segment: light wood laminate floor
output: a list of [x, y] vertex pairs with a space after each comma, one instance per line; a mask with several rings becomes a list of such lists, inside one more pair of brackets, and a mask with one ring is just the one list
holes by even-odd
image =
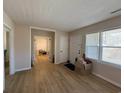
[[41, 57], [39, 55], [37, 62], [36, 62], [34, 67], [30, 70], [19, 72], [18, 72], [13, 76], [6, 76], [6, 82], [5, 89], [5, 93], [118, 93], [120, 90], [121, 89], [117, 87], [97, 77], [93, 75], [83, 76], [75, 72], [70, 70], [63, 66], [63, 64], [59, 65], [58, 65], [48, 62], [48, 58], [47, 56]]

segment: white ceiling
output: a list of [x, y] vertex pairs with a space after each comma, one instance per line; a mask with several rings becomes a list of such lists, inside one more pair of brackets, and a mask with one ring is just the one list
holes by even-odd
[[109, 13], [120, 8], [121, 6], [121, 0], [3, 0], [4, 2], [4, 9], [7, 14], [16, 22], [14, 23], [22, 24], [39, 27], [43, 28], [47, 28], [54, 29], [58, 31], [72, 31], [72, 30], [80, 28], [97, 22], [110, 18], [114, 16], [120, 15], [120, 13], [117, 13], [112, 15]]

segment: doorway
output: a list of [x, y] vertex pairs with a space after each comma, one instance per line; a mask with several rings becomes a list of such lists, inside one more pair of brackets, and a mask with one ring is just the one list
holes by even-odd
[[33, 67], [35, 63], [38, 62], [49, 62], [54, 63], [54, 45], [55, 39], [54, 41], [55, 32], [49, 31], [45, 31], [37, 29], [31, 29], [31, 63]]
[[50, 37], [38, 36], [34, 36], [33, 40], [34, 42], [33, 43], [34, 49], [33, 47], [34, 51], [33, 49], [34, 53], [34, 57], [35, 61], [40, 62], [44, 59], [47, 61], [50, 60], [50, 55], [51, 51], [50, 47], [51, 49], [51, 43], [50, 45], [51, 42]]
[[10, 47], [9, 42], [9, 32], [10, 30], [8, 28], [4, 27], [3, 36], [3, 38], [4, 42], [3, 40], [4, 44], [4, 64], [5, 76], [8, 76], [10, 73], [10, 52], [9, 45]]

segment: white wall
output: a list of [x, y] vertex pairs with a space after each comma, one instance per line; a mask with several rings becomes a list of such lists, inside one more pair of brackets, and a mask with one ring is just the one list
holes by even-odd
[[[31, 53], [30, 49], [31, 47], [30, 45], [31, 41], [30, 43], [31, 38], [30, 37], [31, 33], [30, 32], [30, 28], [29, 26], [17, 24], [15, 25], [9, 16], [4, 12], [4, 16], [3, 14], [4, 20], [4, 24], [8, 26], [11, 30], [10, 35], [10, 45], [11, 49], [10, 50], [10, 57], [12, 64], [10, 67], [11, 68], [11, 72], [9, 73], [13, 74], [16, 72], [14, 71], [19, 71], [29, 69], [31, 68], [31, 58], [30, 53]], [[66, 32], [57, 32], [56, 30], [55, 35], [55, 42], [53, 42], [53, 48], [54, 46], [55, 44], [55, 50], [54, 49], [52, 50], [55, 51], [55, 59], [57, 61], [54, 63], [58, 64], [62, 62], [64, 62], [68, 60], [68, 33]], [[43, 34], [46, 35], [46, 34], [47, 33]], [[53, 39], [54, 41], [54, 38]]]
[[35, 36], [34, 39], [35, 37], [35, 42], [36, 46], [35, 44], [36, 48], [35, 48], [37, 51], [41, 49], [44, 50], [48, 52], [48, 44], [49, 38], [47, 37], [43, 37]]
[[9, 35], [10, 39], [9, 43], [10, 41], [10, 63], [11, 61], [10, 68], [10, 74], [14, 74], [17, 71], [28, 69], [30, 69], [31, 65], [30, 58], [30, 31], [29, 26], [17, 25], [15, 25], [15, 24], [9, 16], [4, 12], [3, 16], [3, 20], [4, 26], [7, 26], [10, 30]]
[[[102, 31], [106, 29], [109, 29], [115, 27], [121, 26], [121, 16], [118, 16], [111, 19], [107, 20], [106, 20], [102, 22], [100, 22], [96, 24], [91, 25], [77, 30], [73, 31], [69, 33], [70, 39], [70, 46], [69, 44], [70, 48], [70, 55], [69, 57], [72, 63], [74, 63], [74, 59], [77, 55], [78, 57], [78, 52], [79, 48], [81, 50], [81, 54], [85, 52], [85, 35], [88, 33], [98, 32]], [[116, 68], [116, 67], [105, 64], [102, 64], [97, 62], [93, 62], [93, 72], [94, 74], [103, 78], [111, 82], [112, 83], [114, 83], [116, 85], [121, 86], [121, 70], [120, 68]]]
[[[16, 71], [19, 71], [29, 69], [31, 68], [31, 64], [30, 60], [31, 62], [30, 51], [31, 53], [30, 48], [31, 48], [30, 43], [30, 34], [31, 34], [32, 37], [36, 35], [37, 37], [37, 35], [40, 36], [40, 35], [43, 36], [51, 36], [52, 33], [53, 33], [53, 35], [52, 35], [54, 38], [54, 33], [53, 32], [50, 33], [47, 32], [49, 31], [40, 31], [42, 30], [38, 31], [32, 30], [32, 35], [30, 32], [30, 30], [29, 26], [20, 25], [16, 25], [15, 29], [15, 33], [13, 34], [15, 34], [14, 38], [15, 42], [15, 67]], [[55, 35], [55, 64], [60, 64], [58, 63], [66, 62], [68, 59], [68, 33], [66, 32], [57, 32], [56, 30]], [[51, 45], [54, 45], [54, 41], [53, 44]]]
[[69, 55], [70, 62], [74, 64], [75, 62], [75, 58], [79, 57], [81, 52], [79, 51], [81, 51], [82, 37], [80, 34], [74, 33], [76, 34], [70, 34], [69, 39], [70, 43], [69, 41], [70, 47], [69, 51], [70, 51], [69, 53], [70, 57]]
[[56, 30], [55, 37], [55, 50], [56, 48], [55, 53], [56, 53], [55, 56], [55, 61], [56, 59], [55, 63], [58, 64], [63, 62], [67, 62], [68, 58], [68, 33], [66, 32], [57, 32]]
[[31, 68], [30, 53], [30, 30], [29, 26], [21, 25], [16, 25], [15, 28], [15, 33], [13, 34], [15, 34], [14, 38], [15, 46], [15, 67], [16, 71], [19, 71], [29, 69]]

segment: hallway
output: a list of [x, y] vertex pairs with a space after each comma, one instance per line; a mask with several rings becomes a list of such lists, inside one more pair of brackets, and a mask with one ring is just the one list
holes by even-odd
[[49, 58], [48, 57], [50, 56], [46, 55], [37, 55], [36, 58], [36, 62], [34, 63], [39, 64], [39, 62], [48, 62]]
[[107, 82], [99, 78], [92, 75], [86, 76], [82, 76], [78, 74], [75, 72], [71, 71], [65, 67], [61, 64], [59, 65], [48, 62], [47, 57], [43, 56], [45, 57], [38, 57], [38, 61], [35, 63], [34, 67], [30, 70], [19, 72], [17, 72], [14, 76], [8, 77], [5, 79], [7, 80], [6, 82], [5, 93], [118, 93], [120, 90], [120, 88], [118, 88]]

